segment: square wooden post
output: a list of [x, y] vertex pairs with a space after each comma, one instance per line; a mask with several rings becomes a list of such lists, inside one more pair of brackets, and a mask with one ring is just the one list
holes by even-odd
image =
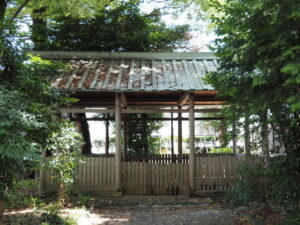
[[[178, 148], [179, 162], [183, 161], [182, 160], [182, 114], [180, 113], [178, 113]], [[181, 110], [181, 106], [178, 106], [178, 109]]]
[[124, 148], [123, 157], [124, 161], [127, 161], [128, 149], [128, 123], [127, 114], [122, 114], [124, 115], [123, 120], [124, 118], [124, 124], [123, 122], [124, 126], [123, 130], [124, 140]]
[[122, 174], [121, 167], [121, 98], [120, 93], [116, 93], [115, 96], [115, 171], [116, 187], [116, 191], [121, 191], [121, 179], [122, 181], [121, 174]]
[[190, 169], [189, 179], [190, 183], [190, 191], [192, 194], [195, 190], [195, 128], [194, 101], [194, 97], [193, 93], [189, 93], [189, 138], [190, 162], [189, 161]]
[[236, 155], [237, 153], [237, 137], [236, 124], [235, 117], [233, 120], [232, 129], [233, 137], [232, 141], [233, 143], [233, 154]]

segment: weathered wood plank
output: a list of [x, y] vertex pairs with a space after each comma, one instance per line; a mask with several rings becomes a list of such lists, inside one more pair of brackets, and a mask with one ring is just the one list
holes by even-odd
[[77, 89], [82, 89], [83, 85], [86, 80], [86, 79], [88, 76], [91, 69], [96, 66], [97, 62], [93, 62], [92, 64], [89, 63], [85, 69], [84, 73], [79, 83], [78, 84]]
[[115, 86], [115, 89], [119, 89], [120, 87], [122, 77], [124, 68], [125, 67], [124, 60], [121, 60], [120, 67], [119, 65], [119, 70]]
[[156, 63], [153, 59], [152, 62], [152, 66], [151, 70], [152, 74], [152, 89], [155, 90], [157, 89], [157, 78], [156, 67]]
[[78, 67], [74, 69], [65, 86], [64, 89], [69, 89], [77, 73], [79, 69]]
[[103, 64], [103, 61], [101, 60], [98, 67], [97, 66], [97, 71], [96, 69], [95, 74], [93, 80], [90, 85], [90, 89], [94, 89], [96, 86], [99, 76], [100, 75]]
[[169, 76], [166, 66], [166, 61], [164, 60], [162, 60], [162, 64], [163, 68], [162, 71], [164, 79], [164, 87], [167, 91], [168, 90], [170, 89], [169, 84]]
[[135, 62], [133, 59], [131, 62], [129, 75], [128, 88], [129, 89], [133, 89], [133, 83], [135, 72], [134, 73], [135, 67]]
[[108, 87], [109, 82], [111, 73], [112, 73], [112, 71], [114, 64], [114, 60], [112, 60], [109, 66], [108, 70], [106, 74], [104, 83], [103, 84], [102, 89], [107, 89]]
[[142, 60], [141, 63], [141, 80], [140, 89], [143, 90], [145, 89], [145, 71], [146, 69], [145, 64], [145, 60]]

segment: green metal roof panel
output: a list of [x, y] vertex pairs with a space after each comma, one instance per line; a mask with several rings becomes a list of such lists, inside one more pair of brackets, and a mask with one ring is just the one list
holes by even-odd
[[48, 52], [33, 52], [34, 55], [38, 55], [46, 59], [68, 60], [72, 68], [71, 74], [63, 74], [50, 78], [53, 86], [61, 90], [66, 90], [74, 91], [78, 90], [97, 91], [184, 91], [214, 90], [211, 86], [204, 83], [203, 78], [207, 72], [216, 71], [216, 57], [211, 53], [118, 53], [96, 52]]

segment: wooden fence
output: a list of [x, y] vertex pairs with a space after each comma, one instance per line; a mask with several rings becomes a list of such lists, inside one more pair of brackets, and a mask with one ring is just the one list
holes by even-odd
[[[146, 160], [142, 161], [130, 161], [122, 162], [122, 181], [124, 194], [135, 195], [174, 195], [187, 194], [189, 190], [189, 163], [175, 163], [170, 160]], [[235, 170], [244, 158], [231, 155], [214, 155], [206, 154], [206, 155], [196, 155], [196, 172], [195, 176], [196, 184], [196, 190], [227, 190], [233, 184], [234, 180], [238, 178]], [[113, 191], [115, 187], [115, 161], [114, 157], [86, 157], [86, 162], [80, 165], [75, 185], [75, 188], [82, 191], [99, 192]], [[55, 186], [51, 180], [51, 175], [47, 172], [47, 191], [55, 190]]]

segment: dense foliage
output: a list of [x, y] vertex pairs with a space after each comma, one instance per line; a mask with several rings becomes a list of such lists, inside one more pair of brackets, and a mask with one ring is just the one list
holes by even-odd
[[146, 15], [142, 14], [137, 4], [123, 2], [118, 7], [114, 8], [109, 7], [98, 11], [94, 17], [90, 18], [78, 18], [71, 16], [65, 17], [61, 17], [49, 22], [46, 30], [48, 38], [44, 45], [37, 46], [41, 50], [52, 50], [95, 51], [136, 51], [140, 52], [149, 51], [170, 51], [177, 47], [185, 45], [189, 38], [187, 33], [189, 29], [187, 25], [168, 27], [162, 22], [159, 15]]
[[160, 142], [157, 132], [163, 125], [161, 122], [148, 120], [145, 119], [150, 118], [161, 118], [163, 114], [131, 114], [133, 115], [128, 115], [129, 119], [130, 117], [139, 118], [143, 120], [129, 120], [128, 123], [128, 154], [139, 154], [154, 153], [158, 153]]
[[[300, 81], [300, 32], [299, 28], [300, 20], [300, 3], [296, 0], [262, 0], [258, 1], [246, 0], [241, 1], [235, 0], [222, 5], [216, 2], [214, 4], [218, 11], [218, 15], [212, 19], [216, 25], [216, 32], [219, 36], [215, 43], [216, 54], [220, 57], [220, 64], [218, 72], [209, 74], [208, 81], [219, 91], [221, 95], [229, 97], [232, 105], [227, 109], [227, 113], [238, 118], [250, 117], [251, 128], [258, 128], [266, 124], [275, 131], [277, 139], [285, 149], [284, 156], [271, 158], [267, 172], [269, 184], [269, 197], [287, 205], [297, 205], [300, 199], [300, 184], [299, 180], [300, 162], [300, 113], [300, 91], [299, 87]], [[279, 153], [279, 148], [273, 148], [270, 153]], [[270, 155], [266, 151], [264, 155]]]
[[39, 164], [41, 151], [45, 151], [52, 133], [60, 130], [62, 125], [61, 120], [55, 114], [59, 105], [67, 105], [74, 101], [63, 94], [59, 93], [50, 86], [50, 83], [46, 82], [45, 75], [49, 75], [58, 73], [68, 69], [65, 65], [43, 60], [37, 57], [31, 57], [26, 54], [25, 44], [15, 31], [17, 29], [12, 25], [4, 24], [4, 21], [0, 21], [1, 29], [0, 36], [1, 40], [0, 45], [1, 54], [0, 63], [0, 132], [0, 223], [1, 225], [2, 205], [7, 193], [11, 191], [14, 180], [27, 176], [29, 170], [35, 170]]

